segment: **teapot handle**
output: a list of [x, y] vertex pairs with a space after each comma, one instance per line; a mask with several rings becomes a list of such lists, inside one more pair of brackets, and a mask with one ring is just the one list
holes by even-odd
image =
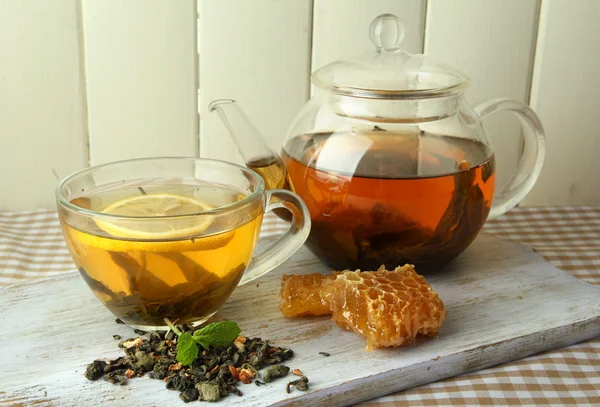
[[517, 166], [517, 171], [508, 184], [500, 191], [496, 193], [488, 218], [493, 219], [503, 214], [518, 204], [530, 191], [539, 177], [545, 157], [545, 136], [543, 127], [537, 115], [528, 105], [512, 99], [502, 98], [484, 100], [472, 107], [480, 118], [499, 111], [510, 111], [517, 116], [523, 128], [522, 136], [523, 142], [523, 150]]

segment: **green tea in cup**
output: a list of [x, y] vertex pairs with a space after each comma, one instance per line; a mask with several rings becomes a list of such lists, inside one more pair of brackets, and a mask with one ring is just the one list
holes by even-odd
[[[280, 190], [265, 191], [263, 179], [252, 170], [220, 161], [185, 158], [154, 158], [117, 162], [83, 170], [63, 180], [57, 190], [59, 216], [69, 250], [83, 278], [96, 296], [114, 315], [135, 328], [153, 330], [166, 328], [165, 319], [178, 324], [203, 322], [219, 309], [237, 286], [259, 277], [289, 257], [304, 243], [310, 227], [306, 208], [301, 200], [291, 192]], [[290, 209], [294, 217], [289, 231], [259, 255], [253, 257], [265, 211], [284, 206]]]

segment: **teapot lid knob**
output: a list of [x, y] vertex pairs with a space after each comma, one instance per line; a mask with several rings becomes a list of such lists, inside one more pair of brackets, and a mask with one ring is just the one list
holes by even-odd
[[399, 18], [393, 14], [388, 13], [377, 16], [370, 25], [369, 32], [371, 41], [376, 48], [377, 52], [393, 52], [401, 49], [400, 45], [405, 35], [405, 27], [401, 22]]
[[373, 18], [369, 28], [369, 36], [374, 47], [359, 55], [346, 57], [321, 67], [312, 74], [312, 82], [320, 88], [338, 94], [376, 99], [393, 99], [426, 98], [461, 93], [469, 81], [468, 77], [453, 67], [438, 62], [423, 54], [414, 54], [401, 47], [407, 28], [395, 14], [385, 13]]

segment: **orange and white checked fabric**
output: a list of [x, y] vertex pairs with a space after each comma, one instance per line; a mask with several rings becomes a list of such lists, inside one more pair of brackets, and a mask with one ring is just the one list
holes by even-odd
[[[363, 403], [361, 407], [388, 406], [588, 406], [600, 406], [600, 337], [589, 341], [465, 375], [448, 379]], [[600, 285], [600, 207], [554, 207], [550, 208], [516, 208], [503, 216], [486, 224], [485, 231], [498, 237], [524, 243], [534, 248], [552, 264], [595, 285]], [[75, 270], [61, 234], [56, 212], [40, 210], [28, 212], [0, 213], [0, 286], [33, 278], [50, 276]], [[287, 226], [273, 216], [266, 216], [261, 236], [277, 234], [284, 231]]]
[[50, 276], [76, 270], [64, 241], [56, 212], [45, 210], [5, 213], [0, 212], [0, 287], [27, 279]]

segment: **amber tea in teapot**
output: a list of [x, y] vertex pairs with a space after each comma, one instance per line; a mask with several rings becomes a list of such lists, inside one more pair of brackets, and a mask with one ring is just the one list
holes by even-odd
[[[208, 109], [218, 112], [248, 166], [261, 173], [267, 185], [293, 190], [305, 201], [313, 222], [306, 244], [323, 262], [336, 269], [376, 269], [383, 265], [390, 269], [408, 262], [414, 264], [420, 272], [443, 267], [462, 253], [476, 237], [486, 220], [501, 215], [519, 203], [533, 187], [540, 174], [545, 154], [545, 138], [542, 125], [534, 111], [523, 102], [504, 98], [486, 100], [470, 105], [464, 96], [471, 79], [456, 69], [422, 54], [413, 54], [403, 49], [404, 27], [395, 15], [383, 14], [374, 19], [368, 29], [373, 49], [362, 54], [337, 60], [319, 68], [310, 76], [315, 91], [289, 124], [280, 156], [260, 134], [233, 100], [223, 99], [212, 102]], [[520, 158], [510, 181], [500, 189], [496, 187], [494, 146], [484, 127], [483, 118], [502, 110], [512, 112], [522, 123]]]
[[[391, 267], [406, 263], [418, 265], [420, 269], [433, 268], [451, 261], [470, 244], [482, 227], [490, 210], [494, 188], [494, 157], [482, 143], [464, 138], [429, 134], [394, 134], [377, 127], [374, 131], [351, 134], [342, 132], [306, 134], [292, 138], [284, 147], [283, 160], [296, 193], [303, 198], [309, 209], [312, 219], [312, 230], [306, 245], [326, 263], [337, 269], [354, 268], [358, 264], [367, 269], [375, 269], [382, 264]], [[357, 136], [369, 142], [369, 149], [356, 161]], [[320, 160], [320, 152], [326, 151], [334, 149], [337, 153]]]

